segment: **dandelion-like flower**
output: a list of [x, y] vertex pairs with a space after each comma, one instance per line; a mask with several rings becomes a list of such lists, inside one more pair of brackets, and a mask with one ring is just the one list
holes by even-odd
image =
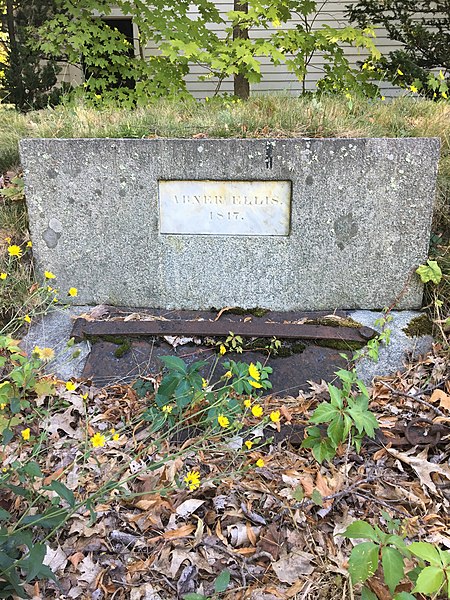
[[73, 287], [71, 287], [68, 292], [68, 295], [72, 297], [76, 297], [78, 295], [78, 291], [77, 288]]
[[226, 352], [226, 346], [225, 348], [224, 344], [221, 344], [219, 348], [219, 351], [220, 355], [224, 355]]
[[253, 415], [254, 416], [258, 418], [262, 417], [264, 411], [263, 410], [262, 406], [258, 404], [256, 404], [252, 407], [251, 411]]
[[260, 468], [264, 467], [265, 464], [263, 459], [261, 458], [256, 461], [256, 466]]
[[251, 378], [252, 377], [254, 380], [259, 381], [260, 379], [260, 373], [257, 367], [252, 363], [250, 363], [248, 371]]
[[26, 245], [28, 249], [29, 248], [32, 248], [32, 242], [30, 241], [28, 241]]
[[249, 409], [250, 408], [252, 403], [250, 398], [248, 398], [244, 400], [244, 406]]
[[49, 361], [53, 359], [55, 355], [55, 354], [54, 350], [50, 348], [41, 348], [37, 346], [34, 348], [34, 352], [41, 360], [45, 361]]
[[248, 450], [250, 450], [252, 447], [254, 443], [250, 440], [245, 441], [244, 443]]
[[173, 406], [169, 405], [166, 405], [161, 408], [162, 412], [169, 414], [172, 413], [173, 409]]
[[231, 370], [230, 370], [226, 372], [224, 376], [225, 378], [230, 379], [232, 376], [233, 375]]
[[106, 440], [105, 436], [98, 432], [97, 432], [90, 440], [94, 448], [100, 447], [104, 447], [106, 442]]
[[217, 419], [220, 426], [224, 428], [226, 428], [228, 427], [230, 423], [228, 418], [225, 416], [221, 414], [220, 414]]
[[8, 246], [8, 252], [9, 256], [14, 257], [20, 258], [22, 256], [22, 252], [21, 248], [17, 245], [13, 244], [13, 245]]
[[4, 272], [0, 273], [0, 278], [1, 280], [5, 280], [8, 276], [8, 274]]
[[6, 408], [7, 404], [8, 403], [0, 403], [0, 410], [4, 410]]
[[281, 415], [280, 411], [278, 410], [274, 411], [273, 410], [270, 414], [270, 420], [275, 423], [277, 423], [280, 421]]
[[192, 471], [188, 471], [188, 472], [184, 478], [184, 481], [187, 485], [190, 491], [194, 491], [200, 487], [200, 475], [199, 471], [195, 470], [190, 470]]
[[31, 323], [31, 319], [29, 315], [28, 314], [24, 316], [24, 321], [29, 324]]
[[208, 381], [204, 378], [202, 378], [202, 387], [203, 389], [207, 387], [208, 385]]
[[28, 441], [30, 438], [30, 428], [25, 428], [27, 429], [22, 430], [21, 435], [24, 441]]
[[45, 278], [48, 279], [54, 279], [57, 277], [50, 271], [45, 271], [44, 274]]
[[67, 381], [65, 386], [67, 391], [74, 391], [76, 388], [76, 384], [71, 381]]
[[262, 385], [262, 384], [257, 381], [250, 380], [249, 382], [251, 386], [257, 389], [264, 387]]

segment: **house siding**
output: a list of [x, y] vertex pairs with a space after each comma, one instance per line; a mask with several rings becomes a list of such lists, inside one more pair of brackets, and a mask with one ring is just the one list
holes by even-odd
[[[301, 94], [303, 86], [301, 82], [283, 65], [274, 66], [267, 57], [260, 57], [262, 77], [262, 82], [251, 84], [251, 93], [283, 92], [288, 91], [294, 94]], [[344, 27], [349, 24], [345, 17], [347, 1], [327, 0], [323, 4], [318, 3], [321, 8], [316, 17], [315, 28], [319, 28], [325, 24], [337, 27]], [[192, 64], [190, 72], [186, 77], [187, 87], [194, 97], [203, 98], [214, 95], [219, 87], [217, 78], [203, 80], [199, 77], [207, 74], [207, 70], [199, 65]], [[305, 83], [306, 91], [313, 91], [323, 74], [323, 62], [319, 53], [312, 59]], [[385, 30], [379, 27], [376, 31], [376, 45], [382, 54], [386, 54], [395, 49], [400, 48], [401, 44], [389, 40]], [[82, 74], [78, 68], [71, 66], [64, 66], [60, 76], [61, 80], [75, 84], [82, 83]], [[351, 65], [355, 66], [367, 56], [361, 49], [349, 47], [345, 49]], [[215, 2], [224, 19], [228, 11], [233, 10], [233, 0]], [[382, 94], [388, 97], [398, 94], [398, 90], [387, 82], [381, 82], [380, 87]], [[222, 81], [219, 89], [220, 93], [233, 93], [233, 78], [229, 77]], [[251, 30], [250, 38], [264, 37], [278, 30], [260, 28]], [[148, 57], [158, 52], [156, 46], [149, 45], [144, 51], [144, 55]], [[210, 29], [220, 35], [225, 32], [223, 25], [211, 24]], [[111, 17], [118, 17], [123, 16], [118, 9], [113, 9]], [[292, 19], [288, 26], [293, 28], [300, 19]], [[196, 11], [192, 8], [191, 13], [192, 17], [196, 17]], [[135, 33], [137, 39], [137, 29]]]

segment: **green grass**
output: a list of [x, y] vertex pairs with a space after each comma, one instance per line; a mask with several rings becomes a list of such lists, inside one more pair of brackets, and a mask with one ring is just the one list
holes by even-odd
[[[441, 240], [433, 252], [441, 256], [449, 279], [450, 201], [450, 103], [419, 100], [405, 97], [389, 102], [355, 99], [351, 108], [347, 100], [333, 97], [297, 97], [283, 95], [257, 96], [244, 103], [213, 99], [208, 102], [188, 101], [183, 102], [163, 101], [135, 110], [93, 109], [82, 104], [65, 106], [33, 112], [23, 115], [11, 109], [0, 109], [0, 172], [19, 166], [18, 140], [25, 137], [65, 138], [88, 137], [137, 138], [170, 137], [190, 138], [201, 134], [207, 137], [246, 137], [251, 138], [284, 137], [438, 137], [443, 141], [433, 230]], [[0, 223], [0, 230], [15, 230], [14, 241], [19, 241], [26, 236], [26, 222], [18, 213], [14, 218], [14, 210], [5, 216], [6, 224]], [[446, 302], [450, 302], [450, 284], [447, 279], [441, 287]], [[5, 308], [0, 296], [0, 317]], [[0, 269], [2, 260], [0, 251]]]

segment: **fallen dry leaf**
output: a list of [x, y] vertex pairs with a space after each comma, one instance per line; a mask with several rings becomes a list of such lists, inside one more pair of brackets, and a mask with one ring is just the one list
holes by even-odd
[[432, 394], [430, 398], [430, 403], [435, 403], [439, 402], [440, 409], [441, 408], [443, 408], [450, 411], [450, 395], [443, 391], [444, 390], [435, 389]]
[[446, 465], [440, 465], [426, 460], [427, 450], [423, 450], [418, 456], [410, 456], [405, 453], [390, 448], [386, 450], [393, 456], [412, 467], [419, 477], [422, 484], [436, 494], [438, 493], [436, 486], [431, 477], [431, 473], [436, 473], [450, 480], [450, 467]]
[[314, 555], [300, 551], [294, 551], [283, 557], [271, 565], [279, 580], [284, 583], [293, 584], [302, 576], [309, 575], [314, 571], [314, 566], [311, 564], [314, 559]]

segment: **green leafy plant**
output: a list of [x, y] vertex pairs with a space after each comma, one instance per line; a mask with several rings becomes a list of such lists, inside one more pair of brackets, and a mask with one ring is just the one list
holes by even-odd
[[0, 367], [6, 375], [0, 385], [0, 434], [3, 444], [7, 444], [13, 437], [12, 429], [25, 420], [21, 412], [30, 408], [29, 394], [34, 393], [42, 394], [46, 392], [49, 396], [55, 389], [51, 382], [38, 377], [43, 362], [35, 355], [30, 358], [25, 355], [15, 340], [8, 336], [0, 336]]
[[[228, 336], [223, 343], [227, 351], [231, 352], [235, 352], [241, 354], [243, 350], [243, 339], [241, 336], [237, 335], [230, 331]], [[220, 346], [221, 342], [216, 343]]]
[[40, 109], [57, 104], [68, 86], [56, 86], [57, 76], [61, 69], [56, 59], [51, 59], [33, 44], [39, 27], [54, 16], [57, 10], [55, 0], [0, 0], [0, 11], [1, 15], [0, 62], [2, 85], [1, 93], [3, 101], [9, 104], [14, 104], [18, 110], [25, 111], [36, 109]]
[[[364, 583], [380, 569], [385, 582], [393, 596], [393, 600], [415, 600], [415, 593], [436, 597], [440, 593], [444, 593], [446, 598], [450, 598], [450, 551], [444, 551], [433, 544], [425, 542], [414, 542], [410, 544], [405, 543], [406, 532], [399, 532], [400, 526], [399, 522], [391, 519], [387, 513], [383, 513], [387, 523], [387, 532], [376, 525], [373, 527], [365, 521], [356, 521], [347, 528], [342, 536], [353, 539], [365, 539], [370, 540], [356, 545], [351, 552], [348, 569], [353, 583]], [[395, 592], [398, 586], [405, 579], [410, 581], [411, 593], [404, 591]], [[362, 592], [362, 598], [366, 600], [376, 600], [376, 596], [365, 586]], [[411, 561], [414, 566], [406, 570], [406, 564], [411, 565]], [[404, 559], [409, 559], [407, 564]]]
[[215, 430], [241, 425], [235, 418], [243, 413], [245, 407], [241, 397], [243, 393], [250, 397], [271, 388], [269, 376], [272, 371], [271, 367], [264, 367], [260, 362], [248, 364], [242, 362], [226, 361], [222, 364], [226, 371], [216, 384], [209, 384], [199, 373], [208, 364], [201, 360], [188, 365], [180, 358], [172, 356], [160, 357], [167, 371], [162, 379], [154, 399], [154, 404], [149, 407], [144, 414], [144, 418], [151, 423], [152, 431], [158, 431], [166, 426], [170, 429], [188, 421], [194, 425]]
[[[90, 74], [80, 92], [93, 103], [100, 106], [112, 102], [126, 106], [147, 104], [149, 100], [167, 96], [189, 97], [184, 79], [193, 65], [203, 69], [203, 79], [216, 79], [218, 91], [224, 78], [234, 76], [255, 84], [261, 80], [261, 61], [265, 56], [275, 65], [282, 63], [301, 81], [306, 93], [306, 80], [314, 54], [321, 53], [325, 62], [324, 75], [317, 85], [321, 91], [335, 93], [378, 95], [378, 90], [369, 80], [367, 72], [352, 68], [344, 48], [350, 46], [364, 50], [375, 60], [381, 56], [374, 43], [374, 31], [370, 28], [318, 26], [316, 14], [321, 9], [315, 0], [252, 0], [235, 3], [235, 8], [224, 17], [213, 0], [170, 2], [159, 0], [149, 3], [118, 0], [114, 4], [133, 19], [138, 31], [137, 48], [132, 48], [127, 38], [95, 15], [109, 16], [112, 4], [105, 0], [61, 0], [59, 12], [39, 29], [38, 47], [47, 54], [82, 68]], [[145, 49], [150, 45], [157, 46], [160, 53], [146, 57]], [[266, 31], [265, 37], [248, 35], [252, 29]], [[195, 9], [196, 19], [190, 17], [190, 9]]]
[[282, 346], [282, 342], [274, 336], [271, 339], [268, 347], [272, 354], [277, 355]]
[[[394, 84], [409, 90], [436, 99], [448, 98], [450, 60], [448, 50], [450, 39], [450, 8], [446, 0], [377, 0], [361, 0], [347, 5], [349, 19], [362, 28], [369, 26], [381, 26], [386, 30], [390, 39], [401, 43], [401, 47], [380, 58], [376, 65], [377, 73], [393, 82]], [[439, 75], [434, 74], [440, 69]]]
[[[312, 449], [314, 457], [320, 462], [324, 460], [330, 460], [334, 457], [339, 446], [346, 443], [355, 447], [356, 451], [360, 451], [363, 438], [366, 435], [373, 438], [379, 425], [375, 417], [369, 409], [369, 396], [366, 386], [357, 376], [354, 370], [350, 371], [341, 369], [335, 373], [341, 381], [342, 389], [328, 383], [328, 389], [330, 396], [330, 401], [321, 403], [315, 410], [308, 422], [316, 424], [306, 429], [307, 436], [303, 442], [303, 447]], [[317, 425], [326, 425], [326, 430]]]
[[24, 190], [24, 181], [23, 176], [17, 176], [13, 178], [12, 177], [10, 185], [0, 190], [0, 195], [11, 200], [20, 202], [25, 199]]
[[429, 259], [426, 264], [421, 265], [416, 269], [416, 273], [419, 275], [422, 282], [425, 283], [431, 282], [438, 286], [442, 278], [442, 271], [437, 261]]

